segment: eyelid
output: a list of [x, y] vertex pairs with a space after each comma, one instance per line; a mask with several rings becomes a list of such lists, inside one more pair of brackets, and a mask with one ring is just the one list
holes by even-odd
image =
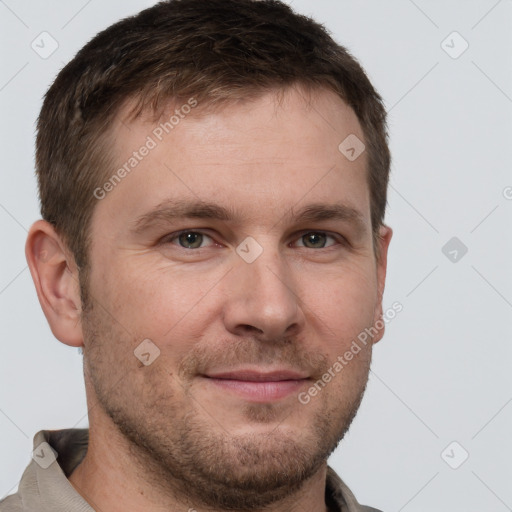
[[167, 244], [176, 245], [177, 248], [188, 250], [193, 250], [197, 251], [206, 247], [202, 247], [197, 249], [188, 249], [177, 244], [171, 243], [179, 238], [182, 234], [187, 233], [198, 233], [209, 238], [214, 241], [213, 237], [206, 232], [205, 230], [201, 229], [185, 229], [175, 232], [171, 233], [162, 237], [158, 243], [161, 244]]
[[[348, 240], [343, 236], [341, 234], [325, 230], [306, 229], [301, 231], [296, 234], [297, 238], [295, 239], [299, 239], [308, 234], [311, 233], [317, 234], [320, 233], [326, 236], [326, 237], [330, 237], [334, 239], [339, 245], [343, 245], [348, 246], [349, 244]], [[319, 249], [329, 249], [337, 244], [333, 244], [333, 245]]]

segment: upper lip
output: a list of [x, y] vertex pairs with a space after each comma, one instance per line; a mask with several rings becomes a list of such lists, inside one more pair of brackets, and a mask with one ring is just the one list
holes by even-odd
[[241, 369], [239, 370], [235, 370], [220, 372], [211, 372], [205, 375], [205, 377], [219, 379], [224, 379], [246, 381], [262, 382], [306, 379], [310, 376], [302, 372], [285, 369], [278, 369], [270, 371], [247, 369]]

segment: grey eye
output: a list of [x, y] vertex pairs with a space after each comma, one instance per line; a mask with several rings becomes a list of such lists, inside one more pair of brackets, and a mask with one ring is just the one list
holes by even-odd
[[323, 233], [312, 232], [302, 236], [303, 245], [309, 248], [321, 248], [325, 247], [327, 236]]
[[202, 245], [203, 239], [203, 234], [198, 232], [194, 232], [190, 231], [191, 232], [186, 232], [179, 235], [178, 240], [180, 245], [185, 248], [190, 249], [198, 248]]

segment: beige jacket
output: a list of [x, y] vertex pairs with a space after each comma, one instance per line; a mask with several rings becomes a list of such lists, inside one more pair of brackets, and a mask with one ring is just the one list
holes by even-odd
[[[33, 458], [24, 472], [16, 493], [6, 497], [0, 503], [0, 512], [94, 512], [94, 510], [75, 489], [67, 479], [82, 460], [87, 450], [88, 442], [88, 429], [65, 429], [52, 431], [44, 430], [37, 433], [34, 437], [34, 445]], [[332, 468], [328, 468], [326, 487], [326, 502], [329, 508], [329, 512], [380, 512], [376, 509], [360, 505], [350, 490], [337, 475]]]

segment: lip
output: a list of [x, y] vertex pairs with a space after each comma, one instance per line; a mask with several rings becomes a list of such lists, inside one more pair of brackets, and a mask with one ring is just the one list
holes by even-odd
[[257, 382], [272, 382], [290, 380], [300, 380], [308, 378], [308, 375], [296, 371], [285, 369], [279, 369], [268, 371], [249, 369], [242, 369], [238, 370], [233, 370], [224, 372], [208, 373], [206, 377], [217, 379], [234, 380]]
[[291, 394], [297, 392], [309, 380], [309, 376], [296, 371], [285, 369], [281, 369], [269, 371], [265, 371], [249, 369], [240, 369], [240, 370], [212, 373], [203, 376], [208, 382], [221, 389], [232, 393], [248, 401], [262, 403], [276, 401], [285, 398]]

